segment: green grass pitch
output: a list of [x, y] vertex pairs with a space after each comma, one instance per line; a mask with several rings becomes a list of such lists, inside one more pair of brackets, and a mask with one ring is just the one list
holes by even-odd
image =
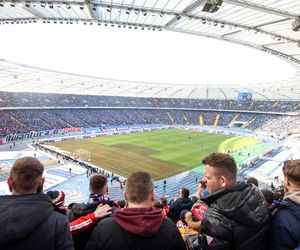
[[91, 163], [95, 165], [123, 176], [128, 177], [130, 173], [141, 170], [150, 172], [154, 179], [161, 179], [192, 169], [193, 171], [202, 172], [201, 160], [210, 153], [215, 151], [224, 152], [230, 151], [235, 158], [238, 164], [243, 160], [261, 152], [264, 148], [259, 139], [254, 137], [241, 137], [218, 134], [195, 132], [187, 130], [171, 129], [160, 130], [127, 134], [121, 135], [78, 140], [66, 142], [60, 142], [52, 143], [51, 145], [74, 154], [76, 149], [83, 149], [91, 152]]

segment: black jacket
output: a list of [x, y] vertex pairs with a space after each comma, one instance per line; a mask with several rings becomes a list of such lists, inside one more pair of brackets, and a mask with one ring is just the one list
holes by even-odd
[[186, 210], [191, 210], [192, 207], [194, 203], [193, 202], [190, 198], [178, 198], [170, 207], [168, 217], [169, 217], [175, 222], [176, 222], [181, 219], [180, 218], [181, 211]]
[[260, 250], [267, 249], [271, 217], [271, 216], [266, 203], [260, 191], [253, 185], [242, 182], [230, 188], [214, 193], [207, 197], [204, 201], [209, 207], [206, 212], [200, 228], [202, 239], [200, 243], [200, 249], [227, 250]]
[[27, 250], [73, 250], [73, 244], [66, 216], [58, 212], [54, 211], [54, 208], [48, 196], [43, 194], [30, 194], [26, 195], [0, 196], [0, 223], [1, 227], [0, 240], [0, 249], [11, 250], [18, 250], [22, 249]]
[[[107, 204], [111, 206], [112, 208], [112, 212], [116, 210], [118, 208], [117, 207], [116, 203], [110, 200], [103, 200], [99, 201], [96, 201], [92, 203], [85, 204], [71, 203], [68, 207], [68, 209], [67, 216], [70, 222], [80, 217], [88, 214], [95, 211], [96, 210], [98, 205], [101, 204]], [[84, 250], [86, 247], [87, 243], [89, 240], [93, 230], [96, 225], [97, 225], [98, 221], [96, 223], [87, 228], [81, 232], [77, 234], [73, 235], [73, 239], [74, 247], [75, 250]]]
[[107, 218], [99, 222], [95, 228], [86, 249], [89, 250], [97, 250], [101, 249], [106, 250], [154, 250], [185, 250], [185, 245], [175, 224], [169, 218], [163, 218], [161, 210], [152, 208], [142, 208], [138, 209], [130, 208], [124, 208], [126, 209], [119, 210], [115, 212], [114, 217]]

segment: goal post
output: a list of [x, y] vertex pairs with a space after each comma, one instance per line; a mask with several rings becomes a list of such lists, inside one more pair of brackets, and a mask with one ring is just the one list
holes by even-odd
[[89, 151], [81, 149], [77, 149], [76, 151], [75, 149], [75, 156], [76, 158], [81, 160], [82, 161], [91, 161], [91, 153]]

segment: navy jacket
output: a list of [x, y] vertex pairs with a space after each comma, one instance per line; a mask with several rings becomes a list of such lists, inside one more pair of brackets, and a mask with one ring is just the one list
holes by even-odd
[[18, 250], [22, 249], [27, 250], [73, 250], [73, 244], [67, 218], [66, 216], [58, 212], [54, 211], [54, 208], [48, 196], [43, 194], [30, 194], [26, 195], [22, 195], [0, 196], [0, 223], [1, 227], [0, 240], [0, 249], [11, 250]]
[[190, 198], [178, 198], [170, 207], [168, 217], [169, 217], [175, 222], [176, 222], [181, 219], [180, 218], [181, 211], [186, 210], [191, 210], [192, 207], [194, 203], [193, 202]]
[[286, 250], [295, 249], [300, 246], [300, 204], [295, 203], [291, 200], [287, 199], [280, 203], [279, 208], [273, 217], [272, 226], [272, 230], [269, 248], [271, 250]]

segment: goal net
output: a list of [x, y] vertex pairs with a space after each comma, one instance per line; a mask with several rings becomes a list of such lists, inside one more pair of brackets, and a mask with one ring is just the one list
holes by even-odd
[[91, 161], [91, 153], [88, 151], [81, 149], [77, 149], [79, 150], [75, 150], [75, 155], [76, 159], [78, 159], [82, 161]]

